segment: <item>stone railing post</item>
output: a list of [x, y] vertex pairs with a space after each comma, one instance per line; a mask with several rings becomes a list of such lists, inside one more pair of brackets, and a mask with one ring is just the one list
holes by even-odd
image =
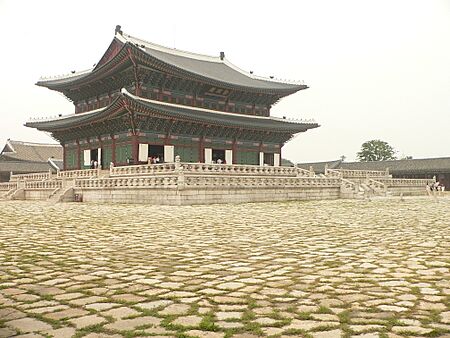
[[181, 166], [181, 159], [179, 155], [176, 155], [175, 158], [175, 170], [179, 170]]
[[325, 164], [324, 171], [324, 175], [327, 176], [328, 174], [328, 164]]
[[310, 177], [314, 177], [315, 175], [314, 169], [313, 166], [310, 166], [309, 170], [310, 174]]

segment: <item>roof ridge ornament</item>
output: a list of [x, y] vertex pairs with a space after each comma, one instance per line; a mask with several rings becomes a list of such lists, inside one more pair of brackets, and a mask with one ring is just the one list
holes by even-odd
[[115, 30], [115, 35], [119, 34], [122, 35], [123, 33], [123, 31], [121, 29], [121, 25], [116, 25]]

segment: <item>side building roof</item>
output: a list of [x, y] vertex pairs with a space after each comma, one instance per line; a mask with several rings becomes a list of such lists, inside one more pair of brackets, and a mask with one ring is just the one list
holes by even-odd
[[47, 163], [49, 158], [59, 159], [63, 159], [63, 151], [62, 147], [58, 144], [49, 144], [26, 142], [20, 141], [16, 141], [8, 139], [3, 149], [0, 153], [2, 161], [17, 161], [38, 162], [42, 162]]
[[373, 161], [367, 162], [343, 162], [340, 160], [324, 162], [308, 163], [302, 163], [297, 165], [300, 167], [308, 170], [311, 165], [316, 172], [324, 172], [325, 165], [328, 165], [328, 169], [335, 169], [364, 170], [377, 170], [382, 171], [389, 167], [389, 173], [396, 174], [411, 174], [440, 173], [450, 173], [450, 157], [442, 157], [440, 158], [410, 159], [406, 160]]

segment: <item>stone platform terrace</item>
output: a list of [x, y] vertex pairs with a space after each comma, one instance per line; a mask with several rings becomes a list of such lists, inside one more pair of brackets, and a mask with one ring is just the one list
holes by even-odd
[[9, 201], [0, 201], [0, 337], [128, 337], [147, 336], [170, 337], [245, 337], [268, 336], [325, 338], [330, 337], [450, 337], [450, 201], [449, 195], [436, 198], [397, 198], [378, 200], [347, 200], [221, 205], [173, 206], [122, 205]]

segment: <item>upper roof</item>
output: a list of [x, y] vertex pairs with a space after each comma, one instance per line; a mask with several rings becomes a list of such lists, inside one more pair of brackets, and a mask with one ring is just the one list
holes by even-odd
[[178, 68], [215, 80], [240, 86], [256, 88], [287, 89], [291, 89], [295, 88], [302, 89], [303, 85], [299, 83], [290, 83], [254, 75], [241, 69], [228, 61], [225, 55], [215, 57], [169, 48], [140, 39], [127, 34], [117, 32], [115, 37], [124, 43], [128, 42], [136, 45], [148, 54], [160, 60], [170, 64]]
[[59, 159], [63, 159], [63, 148], [58, 144], [47, 144], [26, 142], [20, 141], [16, 141], [8, 139], [3, 149], [0, 154], [3, 161], [18, 161], [39, 162], [43, 162], [47, 163], [49, 158]]
[[231, 63], [226, 59], [223, 53], [217, 57], [198, 54], [165, 47], [132, 36], [122, 32], [119, 25], [112, 43], [101, 59], [97, 66], [91, 69], [51, 78], [41, 78], [37, 84], [43, 86], [53, 89], [57, 86], [69, 86], [72, 84], [79, 84], [86, 80], [89, 80], [98, 75], [111, 64], [117, 63], [115, 58], [128, 58], [130, 53], [121, 52], [130, 48], [135, 54], [143, 53], [150, 61], [187, 75], [191, 78], [206, 79], [220, 85], [236, 86], [241, 89], [256, 89], [269, 92], [290, 94], [302, 89], [308, 88], [307, 86], [299, 82], [291, 83], [274, 79], [257, 76], [242, 70]]
[[175, 119], [200, 123], [203, 124], [208, 124], [247, 129], [245, 128], [264, 130], [272, 132], [285, 132], [296, 133], [320, 126], [312, 120], [290, 120], [273, 117], [267, 117], [251, 115], [246, 115], [212, 110], [175, 104], [147, 99], [132, 95], [123, 89], [121, 94], [107, 107], [94, 110], [89, 112], [67, 115], [45, 120], [40, 119], [27, 122], [26, 126], [52, 132], [69, 128], [82, 126], [84, 125], [106, 120], [121, 111], [120, 107], [126, 105], [128, 106], [133, 105], [137, 111], [148, 109], [157, 113], [160, 118], [167, 119]]
[[307, 169], [311, 166], [318, 172], [324, 172], [325, 165], [327, 165], [329, 169], [336, 169], [365, 170], [378, 170], [382, 171], [389, 167], [389, 172], [394, 174], [435, 173], [450, 173], [450, 157], [443, 157], [439, 158], [412, 159], [404, 160], [371, 161], [367, 162], [343, 162], [339, 160], [326, 162], [308, 163], [302, 163], [297, 166]]

